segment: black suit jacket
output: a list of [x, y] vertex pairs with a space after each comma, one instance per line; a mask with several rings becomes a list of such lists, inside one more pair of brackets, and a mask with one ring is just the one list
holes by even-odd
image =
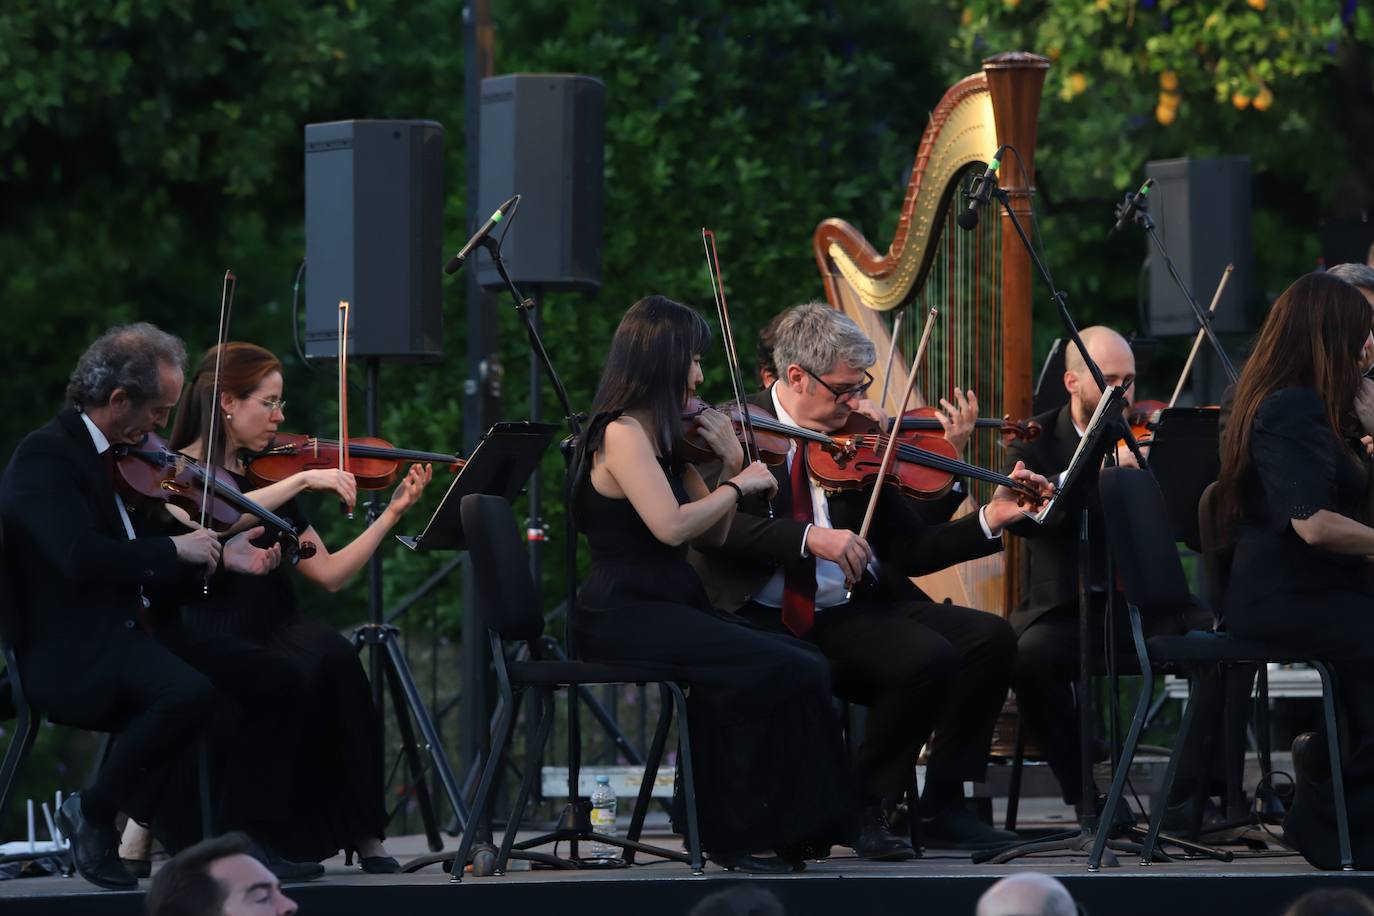
[[[714, 605], [735, 611], [754, 597], [777, 571], [802, 562], [801, 549], [807, 523], [791, 518], [790, 480], [785, 462], [771, 469], [779, 482], [778, 494], [773, 501], [774, 518], [769, 518], [767, 503], [758, 496], [742, 500], [723, 545], [691, 551], [691, 557]], [[1002, 539], [987, 539], [975, 513], [953, 521], [929, 524], [897, 489], [884, 486], [868, 539], [879, 561], [879, 588], [884, 597], [925, 598], [908, 577], [936, 571], [958, 562], [999, 552]], [[833, 527], [859, 530], [867, 507], [870, 491], [843, 491], [830, 495], [828, 502]], [[754, 395], [750, 401], [775, 417], [771, 390]]]
[[[1022, 564], [1021, 597], [1009, 620], [1018, 634], [1044, 614], [1057, 608], [1078, 605], [1078, 542], [1082, 507], [1089, 508], [1092, 584], [1101, 588], [1105, 569], [1105, 534], [1102, 529], [1102, 514], [1097, 496], [1098, 462], [1086, 468], [1073, 494], [1068, 494], [1056, 504], [1056, 510], [1043, 526], [1021, 520], [1010, 527], [1013, 533], [1026, 539], [1025, 560]], [[1069, 466], [1080, 437], [1073, 424], [1070, 406], [1066, 406], [1038, 415], [1034, 419], [1041, 427], [1041, 433], [1032, 440], [1015, 440], [1008, 446], [1007, 471], [1019, 460], [1030, 470], [1053, 480]]]
[[128, 639], [147, 638], [138, 627], [142, 590], [185, 592], [195, 572], [177, 561], [175, 548], [168, 537], [128, 538], [116, 506], [113, 480], [77, 410], [67, 407], [50, 423], [23, 438], [0, 479], [0, 514], [5, 536], [5, 558], [14, 596], [17, 650], [25, 685], [36, 703], [58, 721], [77, 726], [102, 727], [110, 711], [109, 682]]

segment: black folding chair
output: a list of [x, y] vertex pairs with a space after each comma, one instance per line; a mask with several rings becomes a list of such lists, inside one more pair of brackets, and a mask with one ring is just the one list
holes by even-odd
[[[513, 851], [535, 862], [561, 868], [576, 868], [578, 862], [531, 850], [552, 841], [597, 842], [625, 849], [627, 863], [639, 852], [689, 864], [693, 874], [702, 874], [703, 862], [697, 827], [697, 813], [685, 700], [681, 685], [657, 672], [625, 666], [550, 659], [541, 639], [544, 627], [542, 608], [510, 503], [496, 496], [473, 494], [463, 497], [460, 509], [470, 555], [479, 612], [488, 629], [501, 706], [469, 819], [452, 862], [453, 881], [459, 881], [480, 836], [489, 824], [492, 789], [512, 738], [516, 716], [527, 690], [539, 699], [539, 717], [529, 744], [524, 777], [495, 863], [473, 861], [474, 874], [503, 874]], [[553, 832], [517, 843], [515, 838], [539, 771], [539, 763], [554, 721], [554, 693], [561, 688], [612, 684], [658, 684], [662, 703], [660, 717], [648, 755], [629, 829], [625, 838], [602, 835], [578, 825], [563, 826]], [[679, 760], [686, 813], [686, 854], [638, 842], [674, 712], [678, 720]], [[508, 660], [506, 642], [525, 644], [531, 660]]]
[[[1118, 520], [1108, 531], [1109, 543], [1128, 605], [1130, 625], [1143, 680], [1141, 692], [1120, 760], [1114, 774], [1105, 809], [1112, 812], [1119, 803], [1150, 704], [1155, 674], [1171, 669], [1184, 671], [1202, 666], [1306, 662], [1320, 673], [1342, 870], [1353, 869], [1331, 673], [1323, 661], [1297, 657], [1290, 650], [1258, 641], [1237, 639], [1224, 633], [1197, 631], [1181, 636], [1145, 637], [1143, 619], [1195, 610], [1200, 604], [1189, 591], [1173, 535], [1168, 512], [1157, 483], [1149, 471], [1118, 467], [1103, 469], [1100, 480], [1103, 509], [1108, 518]], [[1194, 698], [1190, 695], [1180, 726], [1179, 739], [1165, 775], [1160, 797], [1167, 800], [1192, 720]], [[1161, 803], [1152, 811], [1149, 828], [1142, 847], [1141, 865], [1150, 865], [1167, 804]], [[1099, 831], [1089, 859], [1089, 870], [1099, 869], [1109, 832]]]

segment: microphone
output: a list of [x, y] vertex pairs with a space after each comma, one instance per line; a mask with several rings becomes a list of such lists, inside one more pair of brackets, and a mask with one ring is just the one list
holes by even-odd
[[1113, 211], [1118, 220], [1109, 232], [1108, 237], [1112, 236], [1123, 229], [1134, 216], [1137, 210], [1146, 206], [1149, 191], [1155, 182], [1152, 177], [1146, 179], [1137, 192], [1127, 194], [1124, 201]]
[[499, 206], [487, 220], [473, 235], [459, 251], [449, 260], [444, 269], [446, 274], [454, 274], [461, 268], [465, 260], [475, 247], [482, 243], [518, 202], [521, 197], [517, 194]]
[[984, 174], [974, 180], [967, 195], [968, 201], [966, 209], [957, 216], [957, 225], [966, 231], [973, 230], [978, 225], [978, 209], [988, 203], [996, 186], [996, 173], [1000, 165], [1000, 156], [1007, 147], [1003, 146], [999, 148], [990, 161]]

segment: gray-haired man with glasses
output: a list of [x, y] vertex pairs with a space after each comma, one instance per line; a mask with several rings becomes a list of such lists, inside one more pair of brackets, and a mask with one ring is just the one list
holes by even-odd
[[[910, 789], [917, 753], [930, 741], [926, 784], [920, 800], [923, 839], [931, 846], [973, 849], [1014, 841], [1016, 835], [981, 824], [963, 805], [963, 782], [983, 780], [991, 734], [1008, 688], [1015, 657], [1015, 638], [1007, 623], [995, 615], [930, 600], [908, 578], [1001, 550], [1000, 530], [1022, 512], [1014, 496], [1001, 488], [988, 505], [956, 521], [929, 523], [896, 488], [884, 487], [868, 539], [858, 535], [871, 489], [829, 493], [810, 478], [804, 449], [794, 445], [785, 462], [774, 469], [780, 487], [771, 507], [758, 497], [742, 500], [724, 544], [696, 556], [696, 564], [713, 602], [765, 627], [814, 642], [830, 660], [836, 693], [869, 708], [865, 734], [857, 755], [856, 778], [865, 816], [853, 846], [866, 859], [898, 859], [912, 856], [911, 845], [891, 834], [887, 814]], [[777, 382], [750, 400], [783, 423], [826, 434], [841, 429], [854, 411], [882, 417], [863, 397], [873, 379], [868, 370], [877, 357], [873, 344], [847, 315], [816, 302], [788, 309], [772, 328]], [[1048, 486], [1044, 479], [1019, 469], [1014, 475], [1035, 486]], [[847, 588], [867, 578], [872, 586]]]

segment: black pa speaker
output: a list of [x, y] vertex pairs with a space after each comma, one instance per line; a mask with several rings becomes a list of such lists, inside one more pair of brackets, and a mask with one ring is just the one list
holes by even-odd
[[[1225, 157], [1212, 159], [1178, 159], [1147, 162], [1146, 175], [1155, 179], [1155, 186], [1149, 197], [1149, 209], [1163, 242], [1203, 311], [1208, 308], [1227, 264], [1236, 266], [1212, 322], [1218, 332], [1239, 332], [1247, 329], [1246, 311], [1253, 292], [1250, 165], [1248, 157]], [[1147, 333], [1153, 336], [1191, 335], [1199, 329], [1195, 314], [1169, 273], [1164, 260], [1147, 237], [1145, 241], [1149, 260], [1149, 317]]]
[[354, 120], [305, 125], [306, 268], [306, 357], [311, 360], [337, 359], [339, 300], [349, 301], [349, 357], [426, 361], [442, 358], [442, 287], [443, 127], [437, 122], [408, 120]]
[[[601, 283], [605, 85], [594, 77], [572, 74], [512, 74], [482, 79], [481, 100], [478, 218], [482, 222], [503, 202], [518, 193], [522, 198], [516, 216], [493, 233], [502, 240], [501, 254], [514, 283], [545, 291], [596, 292]], [[478, 258], [478, 282], [486, 288], [505, 288], [489, 257]]]

